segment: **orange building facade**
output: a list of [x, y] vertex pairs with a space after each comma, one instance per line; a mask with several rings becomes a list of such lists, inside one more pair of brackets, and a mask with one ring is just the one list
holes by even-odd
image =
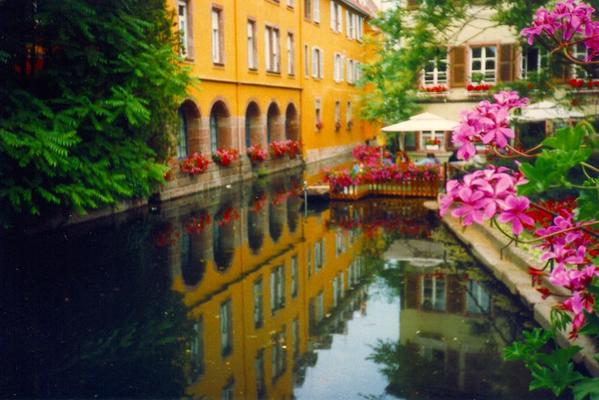
[[[173, 177], [161, 190], [161, 200], [168, 199], [250, 178], [258, 173], [268, 173], [347, 154], [354, 145], [375, 137], [374, 127], [360, 119], [359, 92], [356, 82], [360, 77], [360, 67], [368, 58], [368, 50], [363, 41], [371, 31], [367, 23], [377, 10], [370, 0], [217, 0], [206, 2], [198, 0], [170, 0], [170, 5], [176, 12], [178, 29], [181, 35], [181, 53], [183, 62], [200, 82], [189, 89], [189, 96], [180, 106], [176, 145], [173, 151], [175, 163], [198, 151], [209, 158], [219, 149], [236, 149], [241, 157], [227, 168], [212, 162], [204, 173], [190, 176], [174, 168]], [[258, 145], [268, 152], [271, 143], [287, 140], [301, 142], [301, 157], [270, 158], [259, 164], [252, 164], [246, 154], [249, 147]]]

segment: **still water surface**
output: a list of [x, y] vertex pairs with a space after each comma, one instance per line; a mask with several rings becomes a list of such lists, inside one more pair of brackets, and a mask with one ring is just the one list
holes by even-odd
[[158, 212], [128, 215], [31, 237], [5, 239], [1, 242], [2, 282], [0, 296], [0, 397], [183, 397], [207, 399], [260, 398], [291, 399], [454, 399], [535, 399], [527, 390], [529, 375], [520, 365], [501, 361], [501, 347], [518, 337], [521, 328], [534, 326], [529, 313], [481, 268], [418, 200], [372, 199], [354, 203], [333, 203], [305, 210], [298, 195], [302, 176], [288, 175], [194, 196], [162, 205]]

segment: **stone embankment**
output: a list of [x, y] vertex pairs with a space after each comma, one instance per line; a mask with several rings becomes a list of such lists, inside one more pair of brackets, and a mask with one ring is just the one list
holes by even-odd
[[[534, 318], [543, 328], [551, 329], [550, 317], [551, 309], [558, 303], [555, 295], [543, 300], [541, 294], [531, 286], [531, 277], [528, 273], [529, 266], [538, 267], [535, 257], [521, 248], [511, 245], [507, 246], [509, 239], [502, 235], [498, 230], [487, 225], [474, 225], [464, 228], [456, 218], [447, 215], [442, 219], [446, 225], [470, 251], [476, 259], [480, 262], [515, 295], [519, 296], [525, 305], [533, 311]], [[594, 358], [596, 347], [588, 337], [581, 336], [574, 341], [568, 339], [567, 332], [557, 331], [557, 342], [564, 347], [574, 343], [582, 348], [575, 361], [582, 362], [591, 375], [599, 377], [599, 363]], [[553, 286], [545, 277], [543, 283], [553, 293], [566, 296], [568, 292], [562, 288]], [[436, 202], [427, 202], [426, 206], [431, 209], [438, 209]]]

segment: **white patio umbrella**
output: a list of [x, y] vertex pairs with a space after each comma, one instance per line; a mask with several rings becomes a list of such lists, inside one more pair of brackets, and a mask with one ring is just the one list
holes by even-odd
[[580, 112], [568, 109], [551, 101], [544, 101], [530, 105], [522, 110], [522, 114], [512, 117], [516, 120], [522, 122], [533, 122], [549, 120], [579, 118], [584, 118], [584, 114]]
[[[405, 132], [428, 131], [434, 131], [438, 132], [445, 131], [451, 131], [460, 124], [455, 121], [448, 120], [431, 113], [426, 112], [410, 117], [408, 120], [397, 123], [393, 125], [387, 126], [382, 129], [383, 132]], [[401, 146], [403, 149], [403, 139], [401, 136], [400, 139]]]
[[411, 117], [407, 120], [383, 128], [382, 131], [387, 132], [403, 132], [426, 131], [449, 131], [454, 129], [459, 123], [455, 121], [448, 120], [431, 113], [425, 112]]

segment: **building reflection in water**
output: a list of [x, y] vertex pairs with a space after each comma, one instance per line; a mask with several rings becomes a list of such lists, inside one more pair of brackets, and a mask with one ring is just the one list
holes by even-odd
[[330, 229], [326, 222], [330, 220], [330, 211], [311, 213], [304, 217], [298, 179], [292, 177], [272, 181], [268, 186], [257, 186], [220, 197], [214, 206], [186, 214], [180, 206], [162, 210], [162, 214], [179, 225], [171, 228], [181, 233], [176, 243], [165, 246], [169, 254], [173, 290], [182, 294], [193, 323], [193, 335], [188, 339], [186, 368], [189, 384], [185, 394], [194, 397], [219, 398], [293, 398], [293, 386], [302, 384], [307, 368], [315, 364], [317, 356], [314, 350], [330, 346], [333, 333], [342, 333], [354, 311], [361, 308], [366, 296], [362, 281], [363, 269], [359, 258], [354, 256], [362, 251], [358, 230]]

